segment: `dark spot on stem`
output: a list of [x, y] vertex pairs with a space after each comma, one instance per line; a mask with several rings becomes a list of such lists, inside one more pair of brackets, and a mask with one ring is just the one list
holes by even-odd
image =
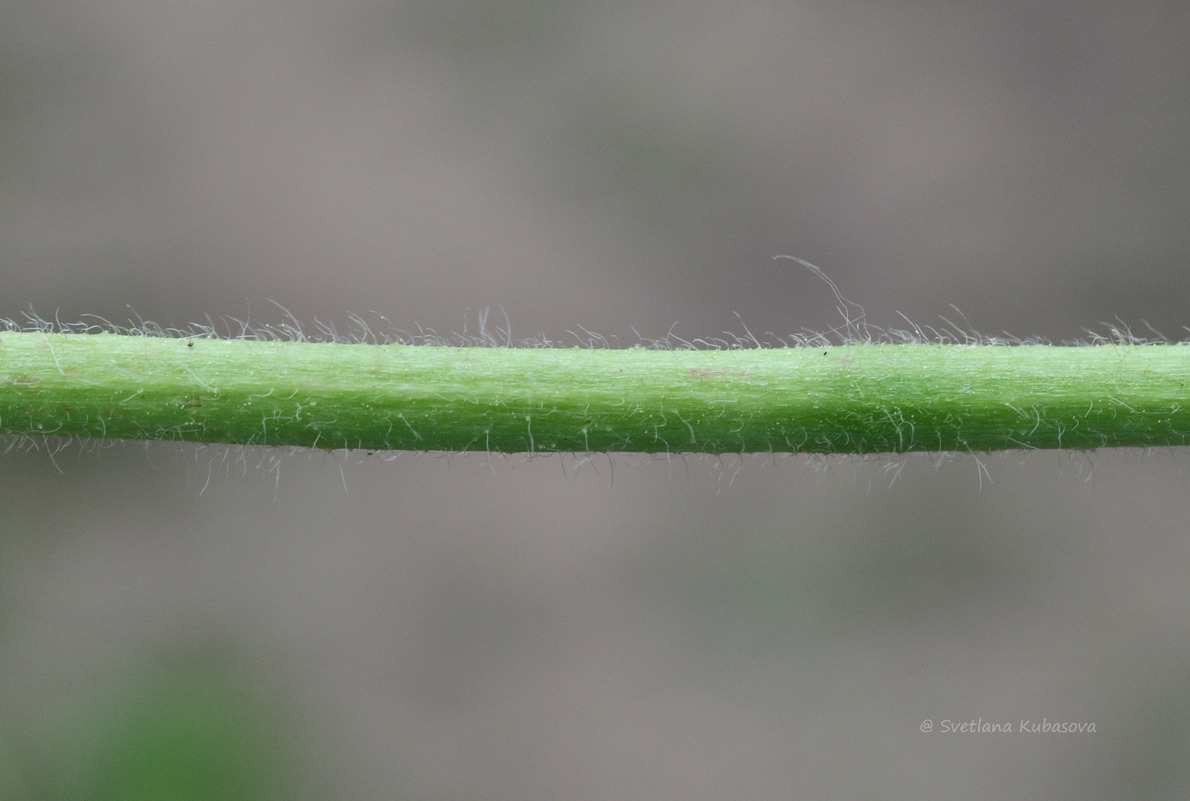
[[705, 379], [716, 378], [722, 378], [728, 376], [729, 372], [725, 370], [718, 370], [698, 368], [691, 368], [688, 372], [692, 377]]

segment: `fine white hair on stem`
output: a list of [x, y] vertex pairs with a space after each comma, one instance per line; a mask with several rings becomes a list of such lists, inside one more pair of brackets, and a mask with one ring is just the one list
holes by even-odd
[[865, 320], [866, 314], [863, 306], [846, 298], [841, 292], [835, 282], [819, 267], [801, 258], [790, 255], [778, 255], [773, 260], [791, 260], [808, 270], [828, 286], [835, 298], [838, 312], [843, 319], [841, 327], [828, 330], [825, 335], [838, 335], [843, 337], [844, 342], [848, 344], [870, 340], [869, 334]]
[[[490, 308], [465, 313], [461, 331], [445, 334], [417, 324], [410, 330], [396, 328], [386, 316], [376, 311], [347, 314], [344, 327], [316, 318], [304, 325], [296, 314], [278, 301], [269, 301], [282, 318], [276, 322], [262, 322], [249, 312], [245, 317], [205, 315], [203, 321], [180, 325], [154, 323], [129, 306], [129, 321], [122, 324], [97, 314], [83, 314], [77, 322], [64, 322], [57, 312], [49, 318], [31, 308], [15, 318], [0, 318], [0, 332], [33, 332], [51, 334], [82, 334], [111, 333], [146, 337], [391, 345], [413, 345], [446, 347], [589, 348], [624, 348], [616, 335], [605, 336], [579, 324], [565, 332], [567, 336], [557, 341], [542, 333], [529, 337], [514, 338], [509, 314], [498, 304], [503, 323], [492, 325]], [[1172, 344], [1190, 339], [1172, 340], [1145, 320], [1140, 322], [1141, 333], [1118, 318], [1084, 330], [1080, 338], [1053, 342], [1041, 337], [1019, 337], [1006, 332], [993, 336], [977, 330], [957, 306], [949, 304], [957, 318], [939, 315], [939, 325], [921, 324], [898, 312], [906, 327], [886, 329], [869, 323], [864, 306], [846, 297], [825, 270], [799, 257], [784, 255], [773, 258], [793, 261], [822, 281], [830, 289], [843, 322], [825, 330], [803, 329], [795, 332], [755, 334], [738, 312], [734, 312], [743, 333], [725, 331], [719, 336], [688, 337], [678, 334], [676, 322], [660, 337], [650, 337], [630, 326], [635, 341], [631, 346], [659, 350], [728, 350], [778, 348], [814, 348], [861, 344], [940, 344], [1000, 346], [1058, 345], [1081, 346]]]

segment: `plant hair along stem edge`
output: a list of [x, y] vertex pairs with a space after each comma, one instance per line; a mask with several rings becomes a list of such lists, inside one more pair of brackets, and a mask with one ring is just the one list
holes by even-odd
[[1143, 344], [1107, 339], [1092, 345], [1009, 345], [980, 342], [800, 342], [792, 347], [649, 348], [507, 347], [495, 341], [472, 345], [316, 342], [295, 338], [216, 338], [206, 329], [189, 332], [84, 333], [43, 330], [0, 331], [0, 436], [179, 441], [341, 450], [513, 453], [776, 453], [849, 454], [1182, 446], [1190, 443], [1190, 350], [1185, 344]]

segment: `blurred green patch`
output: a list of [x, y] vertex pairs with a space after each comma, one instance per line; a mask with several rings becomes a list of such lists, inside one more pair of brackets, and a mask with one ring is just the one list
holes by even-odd
[[123, 676], [66, 709], [60, 708], [18, 730], [4, 725], [0, 769], [10, 774], [0, 785], [6, 799], [87, 799], [91, 801], [136, 801], [140, 799], [293, 799], [294, 731], [272, 686], [263, 672], [204, 654], [193, 659], [173, 660], [134, 677]]

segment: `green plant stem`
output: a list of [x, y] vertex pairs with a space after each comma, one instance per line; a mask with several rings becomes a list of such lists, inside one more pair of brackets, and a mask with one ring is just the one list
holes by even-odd
[[14, 435], [209, 442], [347, 449], [513, 452], [794, 452], [837, 453], [1172, 446], [1190, 444], [1190, 348], [1183, 345], [1022, 346], [894, 344], [732, 350], [552, 349], [344, 344], [86, 334], [0, 333], [0, 433]]

